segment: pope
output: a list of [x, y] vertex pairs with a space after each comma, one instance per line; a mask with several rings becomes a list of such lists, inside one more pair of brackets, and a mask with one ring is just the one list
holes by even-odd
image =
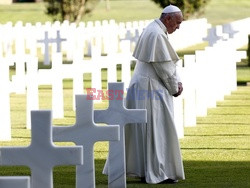
[[[137, 125], [131, 124], [126, 126], [125, 134], [126, 146], [126, 169], [127, 175], [140, 177], [142, 181], [150, 184], [167, 183], [175, 183], [179, 180], [185, 180], [182, 158], [174, 120], [173, 97], [178, 97], [183, 91], [182, 83], [176, 70], [176, 62], [179, 61], [179, 58], [169, 41], [168, 35], [178, 30], [183, 20], [183, 16], [181, 11], [177, 6], [169, 5], [163, 9], [159, 19], [152, 21], [143, 31], [136, 45], [133, 55], [137, 60], [134, 72], [130, 84], [126, 100], [127, 108], [136, 109], [147, 109], [147, 122], [143, 125]], [[148, 91], [149, 94], [154, 90], [154, 95], [158, 95], [158, 100], [155, 100], [155, 97], [148, 97], [138, 100], [137, 96], [140, 91]]]

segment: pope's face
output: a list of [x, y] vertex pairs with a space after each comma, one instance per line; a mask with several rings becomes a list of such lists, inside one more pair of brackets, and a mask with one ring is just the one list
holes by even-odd
[[176, 31], [176, 29], [179, 29], [181, 22], [182, 24], [183, 18], [183, 17], [181, 13], [177, 13], [175, 14], [171, 15], [173, 16], [167, 16], [167, 17], [166, 25], [168, 33], [170, 34]]

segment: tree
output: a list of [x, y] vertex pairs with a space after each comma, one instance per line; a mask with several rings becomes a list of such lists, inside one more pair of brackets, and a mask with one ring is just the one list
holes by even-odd
[[79, 23], [84, 15], [88, 13], [93, 9], [95, 4], [96, 4], [97, 0], [45, 0], [43, 1], [47, 2], [46, 7], [46, 14], [50, 15], [52, 17], [53, 21], [58, 20], [60, 21], [67, 20], [71, 22], [74, 22]]
[[186, 19], [190, 17], [190, 16], [195, 14], [197, 13], [201, 13], [201, 12], [205, 6], [209, 1], [210, 0], [151, 0], [153, 1], [157, 4], [158, 4], [163, 8], [171, 4], [176, 6], [180, 8], [182, 11], [185, 20]]

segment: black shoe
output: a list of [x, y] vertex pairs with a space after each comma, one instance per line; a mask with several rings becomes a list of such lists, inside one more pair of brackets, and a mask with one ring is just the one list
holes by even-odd
[[160, 184], [174, 184], [178, 182], [178, 180], [168, 179], [165, 180], [159, 183]]
[[146, 181], [145, 177], [141, 177], [141, 181], [142, 183], [146, 183]]

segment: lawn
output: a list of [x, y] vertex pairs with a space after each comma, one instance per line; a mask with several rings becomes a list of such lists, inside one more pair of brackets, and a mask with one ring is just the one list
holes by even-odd
[[[106, 6], [105, 1], [99, 1], [92, 12], [84, 17], [83, 17], [82, 21], [86, 21], [105, 20], [114, 19], [118, 22], [153, 19], [159, 17], [160, 13], [162, 9], [151, 0], [110, 0], [110, 11], [106, 10]], [[208, 19], [208, 22], [214, 25], [228, 23], [232, 21], [245, 18], [250, 16], [250, 0], [210, 0], [209, 4], [208, 4], [204, 10], [204, 13], [196, 17], [199, 18], [204, 17]], [[14, 23], [21, 19], [24, 23], [29, 22], [33, 23], [37, 22], [41, 22], [43, 23], [51, 19], [45, 13], [45, 3], [16, 3], [12, 5], [0, 5], [0, 23], [5, 23], [11, 21]]]
[[[207, 110], [209, 115], [205, 117], [197, 117], [197, 127], [185, 127], [185, 137], [180, 141], [186, 176], [186, 181], [181, 181], [174, 187], [246, 187], [249, 183], [248, 176], [250, 172], [250, 122], [250, 87], [243, 86], [239, 86], [237, 91], [232, 92], [231, 96], [225, 96], [225, 101], [217, 101], [217, 108]], [[13, 145], [18, 146], [22, 145], [27, 146], [30, 142], [30, 131], [25, 129], [25, 95], [12, 94], [11, 98], [12, 134], [13, 138], [11, 142], [1, 142], [0, 146], [9, 146]], [[75, 187], [75, 167], [71, 166], [55, 167], [54, 172], [54, 188], [71, 188]], [[101, 174], [107, 154], [108, 149], [107, 142], [97, 142], [95, 146], [96, 182], [98, 187], [107, 187], [107, 177]], [[72, 85], [69, 80], [64, 90], [65, 112], [65, 118], [61, 119], [54, 119], [52, 124], [59, 125], [71, 125], [75, 123], [75, 112], [71, 111], [72, 97], [72, 89], [68, 86]], [[40, 108], [45, 109], [51, 109], [51, 90], [48, 86], [39, 89]], [[29, 169], [25, 167], [0, 167], [0, 175], [30, 175]], [[149, 185], [141, 184], [138, 179], [132, 178], [127, 178], [128, 187], [166, 187], [163, 185]], [[107, 103], [95, 103], [95, 109], [103, 109], [107, 107]]]
[[[186, 181], [181, 181], [174, 187], [221, 187], [250, 187], [250, 180], [249, 180], [250, 168], [250, 86], [238, 86], [237, 91], [233, 91], [231, 96], [225, 96], [225, 101], [217, 101], [217, 108], [209, 109], [207, 117], [197, 117], [197, 127], [185, 127], [185, 137], [180, 141], [186, 177]], [[92, 13], [83, 19], [85, 21], [94, 20], [109, 19], [113, 18], [119, 21], [126, 21], [152, 19], [158, 16], [161, 9], [152, 2], [148, 0], [131, 1], [110, 1], [111, 9], [108, 13], [105, 9], [105, 1], [101, 1]], [[250, 16], [249, 7], [250, 9], [250, 0], [212, 0], [205, 10], [205, 14], [199, 17], [206, 17], [211, 24], [215, 25], [229, 22]], [[0, 142], [0, 146], [28, 146], [30, 142], [30, 131], [25, 129], [26, 119], [26, 95], [11, 94], [11, 105], [12, 141], [8, 142]], [[0, 23], [5, 23], [8, 21], [16, 22], [18, 20], [34, 23], [37, 21], [44, 22], [50, 19], [44, 13], [44, 3], [23, 3], [10, 6], [0, 6]], [[107, 177], [101, 173], [107, 156], [108, 146], [108, 142], [99, 142], [95, 144], [96, 188], [107, 187]], [[75, 187], [75, 166], [54, 167], [54, 188], [71, 188]], [[64, 80], [64, 88], [65, 118], [61, 119], [53, 119], [53, 125], [71, 125], [75, 123], [75, 112], [71, 109], [72, 101], [72, 80]], [[44, 86], [39, 88], [40, 109], [51, 109], [51, 86]], [[30, 170], [26, 167], [0, 167], [0, 175], [30, 175]], [[239, 63], [237, 68], [238, 78], [238, 83], [243, 84], [250, 81], [250, 70], [246, 65], [246, 61]], [[165, 185], [148, 185], [140, 183], [138, 179], [127, 178], [127, 188], [162, 187], [169, 187]], [[200, 44], [178, 51], [179, 55], [190, 54], [194, 54], [195, 49], [203, 49], [207, 44]], [[95, 103], [95, 109], [104, 109], [109, 104], [105, 103]], [[89, 87], [91, 82], [89, 73], [84, 77], [85, 81], [85, 87]], [[106, 72], [103, 70], [103, 85], [106, 85]]]

